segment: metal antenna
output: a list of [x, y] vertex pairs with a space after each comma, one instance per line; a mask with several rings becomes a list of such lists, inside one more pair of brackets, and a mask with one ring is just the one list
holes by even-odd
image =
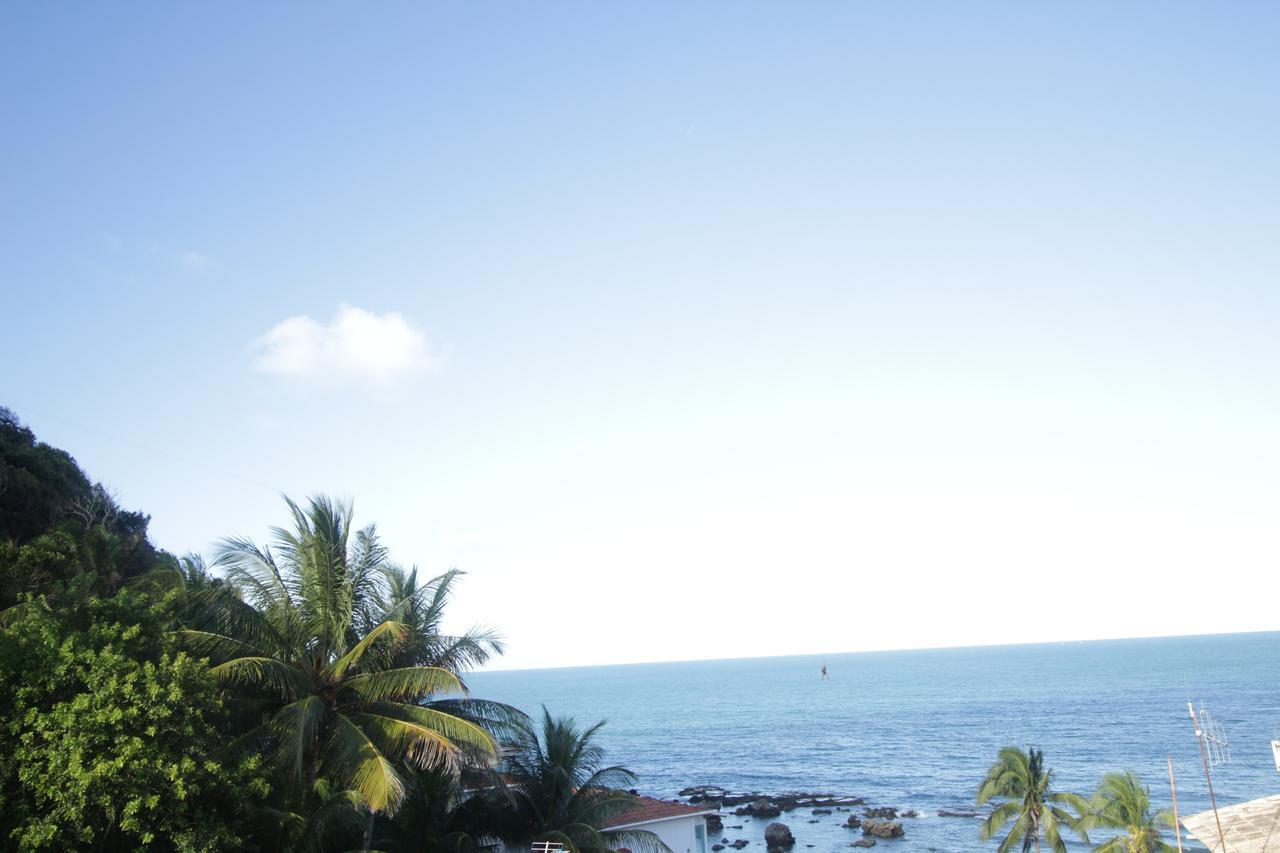
[[1201, 702], [1199, 710], [1199, 723], [1202, 730], [1211, 769], [1225, 763], [1231, 763], [1230, 747], [1225, 733], [1220, 724], [1214, 720], [1205, 704]]
[[[1214, 815], [1222, 850], [1224, 853], [1227, 849], [1212, 786], [1210, 761], [1208, 755], [1212, 750], [1213, 741], [1209, 737], [1197, 716], [1196, 709], [1192, 703], [1188, 701], [1188, 708], [1193, 724], [1203, 763]], [[1221, 736], [1221, 742], [1225, 747], [1225, 737], [1209, 715], [1202, 701], [1201, 706], [1201, 712], [1216, 729], [1216, 736]], [[1229, 750], [1226, 750], [1226, 761], [1230, 760]], [[1206, 740], [1211, 744], [1210, 749], [1206, 751]]]

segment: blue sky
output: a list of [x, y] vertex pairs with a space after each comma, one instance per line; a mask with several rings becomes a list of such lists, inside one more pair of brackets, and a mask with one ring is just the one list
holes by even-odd
[[454, 613], [503, 628], [512, 646], [505, 665], [524, 666], [1277, 628], [1273, 611], [1279, 471], [1280, 76], [1274, 3], [570, 4], [27, 5], [5, 9], [0, 33], [0, 280], [4, 281], [0, 400], [152, 518], [163, 547], [206, 552], [221, 535], [261, 535], [282, 517], [279, 493], [351, 495], [405, 563], [470, 571]]

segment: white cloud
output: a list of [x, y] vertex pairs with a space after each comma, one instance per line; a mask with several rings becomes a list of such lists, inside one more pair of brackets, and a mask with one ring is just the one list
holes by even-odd
[[342, 303], [329, 323], [322, 323], [306, 315], [291, 317], [280, 322], [250, 344], [254, 369], [263, 373], [324, 384], [333, 384], [345, 381], [362, 382], [384, 387], [400, 379], [431, 372], [440, 362], [432, 353], [425, 336], [397, 312], [376, 313]]

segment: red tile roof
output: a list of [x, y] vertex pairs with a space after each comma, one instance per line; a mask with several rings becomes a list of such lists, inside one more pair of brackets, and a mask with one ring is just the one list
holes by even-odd
[[602, 828], [608, 829], [678, 817], [716, 813], [716, 808], [699, 808], [680, 803], [641, 796], [636, 798], [636, 804], [631, 808], [604, 821]]

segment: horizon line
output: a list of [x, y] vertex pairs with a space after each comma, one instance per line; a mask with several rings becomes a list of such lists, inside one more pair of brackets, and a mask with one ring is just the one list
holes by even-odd
[[618, 663], [594, 663], [475, 669], [467, 675], [557, 670], [655, 665], [663, 664], [701, 663], [781, 659], [923, 651], [954, 651], [1019, 647], [1024, 646], [1047, 646], [1132, 641], [1184, 639], [1200, 639], [1220, 637], [1239, 637], [1280, 633], [1279, 629], [1227, 632], [1210, 632], [1164, 635], [1115, 636], [1085, 639], [1071, 638], [1025, 642], [991, 643], [973, 643], [949, 646], [914, 646], [858, 649], [854, 650], [751, 655], [732, 657], [681, 658], [675, 659], [632, 661]]

